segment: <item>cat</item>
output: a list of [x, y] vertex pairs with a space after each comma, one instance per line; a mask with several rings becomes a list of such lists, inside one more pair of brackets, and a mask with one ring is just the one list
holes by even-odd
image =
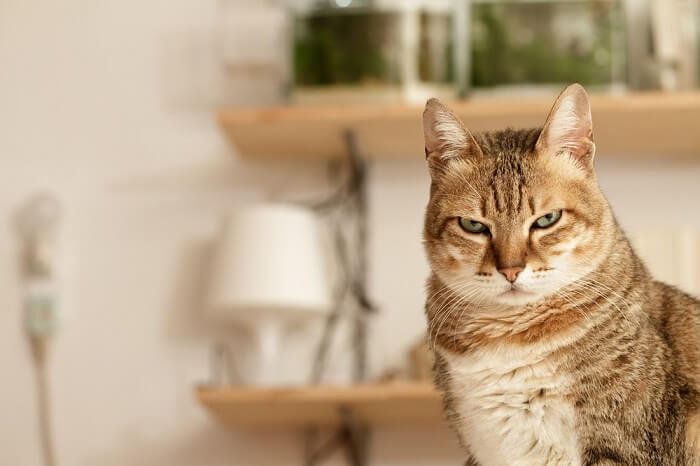
[[423, 116], [425, 152], [431, 178], [430, 196], [425, 215], [424, 245], [431, 271], [427, 284], [426, 310], [430, 343], [435, 355], [435, 377], [442, 394], [447, 418], [467, 452], [467, 465], [700, 465], [700, 302], [675, 288], [653, 280], [623, 233], [598, 185], [593, 163], [595, 147], [589, 98], [582, 86], [573, 83], [558, 96], [542, 128], [471, 134], [455, 114], [437, 100], [428, 100]]

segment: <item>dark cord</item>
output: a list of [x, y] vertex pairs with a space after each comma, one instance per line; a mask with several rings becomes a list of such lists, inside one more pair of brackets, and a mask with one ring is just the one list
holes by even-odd
[[[311, 384], [321, 383], [329, 350], [340, 317], [346, 310], [353, 318], [353, 350], [354, 360], [352, 379], [357, 383], [364, 381], [367, 375], [367, 331], [368, 315], [376, 309], [367, 294], [368, 253], [367, 248], [367, 177], [366, 162], [360, 157], [354, 132], [348, 131], [344, 134], [348, 155], [346, 180], [337, 191], [327, 199], [311, 205], [318, 213], [329, 215], [333, 229], [333, 242], [340, 275], [339, 285], [335, 294], [335, 306], [325, 323], [321, 338], [315, 354], [311, 374]], [[306, 430], [305, 466], [313, 466], [331, 453], [339, 446], [344, 446], [349, 461], [356, 466], [366, 466], [368, 435], [367, 428], [353, 423], [351, 414], [346, 408], [340, 411], [344, 421], [341, 426], [324, 444], [314, 448], [318, 435], [318, 428], [311, 426]], [[331, 169], [338, 168], [332, 164]]]
[[[344, 309], [353, 310], [353, 352], [354, 356], [353, 377], [354, 382], [365, 381], [367, 373], [367, 317], [375, 308], [367, 294], [367, 222], [366, 167], [365, 162], [359, 155], [355, 134], [348, 130], [344, 135], [348, 152], [346, 179], [338, 190], [328, 198], [310, 206], [318, 212], [332, 217], [334, 247], [340, 274], [340, 285], [335, 297], [335, 307], [326, 320], [318, 348], [315, 353], [311, 376], [311, 383], [318, 384], [322, 379], [329, 348], [340, 317]], [[352, 248], [353, 254], [348, 253]]]

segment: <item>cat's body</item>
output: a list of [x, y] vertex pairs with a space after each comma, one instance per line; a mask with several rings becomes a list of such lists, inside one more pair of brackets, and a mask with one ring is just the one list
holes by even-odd
[[[433, 100], [426, 111], [426, 150], [433, 178], [424, 236], [432, 272], [428, 282], [427, 314], [431, 341], [436, 354], [436, 379], [444, 394], [447, 416], [476, 465], [700, 465], [700, 303], [674, 288], [652, 280], [616, 222], [596, 183], [592, 165], [594, 149], [587, 98], [579, 85], [562, 93], [543, 130], [506, 131], [472, 136], [449, 111]], [[548, 212], [558, 213], [541, 222], [547, 226], [534, 225]]]

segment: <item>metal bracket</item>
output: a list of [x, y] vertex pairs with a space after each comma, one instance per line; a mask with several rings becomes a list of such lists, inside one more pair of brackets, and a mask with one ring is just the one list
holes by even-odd
[[351, 410], [345, 406], [339, 407], [339, 413], [342, 419], [342, 424], [326, 441], [317, 447], [313, 444], [317, 443], [318, 435], [318, 428], [309, 428], [305, 434], [306, 443], [305, 447], [306, 451], [306, 457], [305, 466], [315, 466], [341, 448], [343, 449], [349, 465], [354, 466], [368, 466], [368, 450], [370, 433], [370, 429], [365, 425], [357, 421], [352, 414]]

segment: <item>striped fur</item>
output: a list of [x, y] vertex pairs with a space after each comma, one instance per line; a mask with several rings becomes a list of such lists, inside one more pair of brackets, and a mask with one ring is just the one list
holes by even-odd
[[[429, 128], [439, 114], [441, 128], [463, 128], [458, 141], [474, 141], [456, 157], [453, 143], [433, 139], [426, 128], [426, 150], [432, 178], [431, 196], [425, 216], [424, 243], [431, 270], [426, 308], [430, 341], [436, 355], [436, 380], [444, 395], [445, 413], [469, 455], [469, 465], [700, 465], [700, 302], [674, 288], [653, 280], [621, 231], [598, 185], [592, 163], [595, 150], [588, 100], [582, 87], [569, 86], [558, 99], [543, 129], [511, 130], [472, 135], [452, 113], [435, 100], [428, 103], [423, 124]], [[537, 217], [562, 209], [562, 218], [548, 229], [529, 229]], [[459, 216], [481, 222], [489, 227], [489, 234], [469, 234], [459, 227]], [[512, 285], [496, 269], [514, 265], [526, 266]], [[449, 148], [449, 157], [443, 158], [440, 147]], [[445, 115], [456, 120], [451, 126]]]

